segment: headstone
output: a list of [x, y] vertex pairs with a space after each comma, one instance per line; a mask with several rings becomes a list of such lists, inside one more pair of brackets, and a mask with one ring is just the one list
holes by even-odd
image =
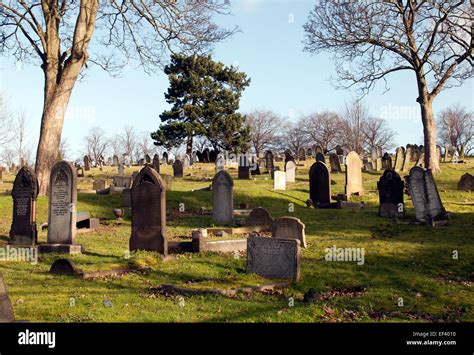
[[218, 151], [214, 149], [209, 152], [209, 163], [215, 163], [216, 159], [218, 155]]
[[166, 189], [160, 175], [151, 167], [145, 166], [136, 177], [131, 188], [131, 226], [130, 251], [139, 250], [155, 251], [166, 256], [168, 253], [168, 244], [166, 236]]
[[123, 164], [119, 164], [117, 165], [118, 175], [125, 175], [125, 166]]
[[420, 150], [420, 152], [418, 156], [418, 158], [415, 165], [420, 167], [424, 168], [425, 164], [425, 155], [424, 150]]
[[298, 160], [301, 161], [305, 161], [306, 159], [306, 152], [305, 148], [300, 148], [298, 152]]
[[0, 323], [10, 323], [15, 321], [14, 313], [13, 310], [11, 302], [8, 296], [2, 274], [0, 274]]
[[113, 186], [117, 188], [130, 188], [132, 184], [132, 179], [134, 179], [130, 176], [120, 175], [118, 175], [113, 177]]
[[145, 157], [145, 163], [147, 164], [151, 164], [151, 158], [149, 154], [146, 154]]
[[191, 165], [191, 160], [188, 154], [186, 154], [183, 159], [183, 169], [186, 169], [190, 167]]
[[285, 149], [285, 164], [288, 161], [292, 160], [296, 160], [295, 159], [292, 153], [288, 148], [286, 151]]
[[276, 171], [275, 169], [274, 174], [274, 190], [286, 190], [286, 175], [284, 171]]
[[106, 188], [106, 180], [104, 179], [95, 179], [93, 182], [93, 190], [102, 190]]
[[251, 161], [250, 171], [251, 175], [261, 175], [260, 167], [259, 162], [259, 161], [256, 155], [253, 155]]
[[72, 165], [65, 161], [59, 161], [53, 167], [50, 175], [49, 194], [48, 227], [47, 240], [47, 244], [41, 244], [39, 247], [39, 252], [46, 253], [50, 252], [67, 253], [73, 254], [77, 253], [81, 253], [81, 246], [75, 244], [77, 207], [77, 178]]
[[289, 183], [293, 183], [295, 182], [296, 172], [296, 165], [294, 161], [290, 160], [286, 162], [285, 167], [285, 174], [286, 182]]
[[173, 164], [173, 176], [176, 178], [182, 178], [183, 176], [183, 163], [178, 159], [177, 158]]
[[80, 178], [84, 177], [84, 169], [81, 167], [77, 167], [76, 170], [77, 177], [82, 177]]
[[324, 152], [322, 147], [318, 145], [317, 145], [313, 147], [314, 151], [314, 154], [320, 153], [323, 154]]
[[331, 202], [331, 184], [330, 175], [329, 171], [327, 167], [323, 162], [318, 161], [312, 165], [309, 172], [310, 196], [311, 201], [316, 205], [320, 203], [326, 204]]
[[407, 172], [409, 169], [411, 159], [412, 151], [412, 147], [407, 145], [405, 152], [405, 154], [402, 168], [402, 172]]
[[250, 166], [247, 155], [245, 154], [239, 156], [238, 176], [239, 181], [240, 180], [243, 179], [250, 179]]
[[404, 199], [404, 183], [398, 174], [394, 170], [386, 169], [377, 185], [379, 192], [379, 215], [382, 217], [387, 217], [392, 218], [396, 217], [401, 218], [405, 216]]
[[298, 218], [290, 217], [283, 217], [275, 219], [271, 227], [272, 235], [273, 238], [284, 239], [296, 239], [300, 241], [302, 247], [306, 249], [305, 230], [305, 226]]
[[268, 225], [268, 226], [272, 225], [272, 224], [274, 220], [267, 209], [260, 207], [256, 207], [258, 208], [253, 209], [250, 213], [246, 220], [246, 224], [250, 226]]
[[[336, 173], [342, 172], [341, 166], [340, 164], [339, 157], [334, 153], [330, 153], [329, 155], [329, 159], [331, 170], [331, 172]], [[324, 161], [323, 162], [324, 164]]]
[[49, 273], [57, 275], [74, 275], [79, 273], [79, 272], [74, 263], [72, 260], [63, 258], [55, 260], [51, 266]]
[[444, 208], [439, 195], [431, 170], [426, 170], [418, 166], [414, 166], [410, 171], [409, 176], [404, 177], [416, 212], [416, 220], [430, 224], [440, 220], [447, 220], [449, 217]]
[[405, 158], [405, 152], [402, 147], [398, 147], [396, 150], [395, 162], [394, 166], [394, 170], [397, 172], [401, 171], [403, 167], [403, 163]]
[[232, 177], [225, 171], [219, 171], [214, 177], [212, 184], [213, 206], [212, 218], [214, 222], [221, 224], [227, 224], [233, 222], [233, 191], [234, 183]]
[[341, 146], [339, 145], [338, 144], [335, 148], [336, 154], [339, 156], [344, 155], [344, 152]]
[[207, 148], [202, 152], [203, 156], [203, 162], [206, 163], [210, 163], [210, 150]]
[[363, 195], [362, 176], [362, 163], [357, 152], [352, 151], [346, 156], [345, 175], [345, 193], [349, 198], [352, 194]]
[[152, 165], [155, 170], [159, 173], [160, 173], [160, 162], [159, 155], [157, 154], [155, 154], [153, 158]]
[[273, 174], [274, 168], [274, 157], [272, 152], [270, 151], [266, 151], [265, 156], [265, 166], [267, 170], [268, 173]]
[[247, 239], [247, 272], [256, 274], [268, 278], [286, 278], [291, 279], [296, 282], [300, 279], [300, 246], [298, 240], [289, 240], [252, 236]]
[[114, 155], [113, 158], [113, 164], [111, 165], [115, 166], [118, 166], [119, 164], [119, 159], [117, 155]]
[[202, 163], [203, 163], [203, 156], [202, 152], [198, 151], [195, 153], [197, 157], [199, 162]]
[[215, 162], [216, 168], [216, 173], [220, 171], [226, 170], [225, 169], [225, 157], [221, 154], [220, 153], [216, 159], [216, 164]]
[[320, 161], [324, 163], [325, 163], [325, 157], [323, 153], [321, 152], [317, 152], [316, 155], [316, 161]]
[[465, 173], [460, 179], [457, 185], [457, 189], [459, 190], [468, 191], [474, 191], [474, 176], [468, 173]]
[[312, 157], [314, 156], [313, 151], [313, 149], [311, 148], [307, 148], [306, 152], [306, 156], [308, 157]]
[[90, 171], [90, 160], [88, 156], [86, 155], [83, 160], [84, 160], [84, 170], [86, 171]]
[[167, 165], [168, 165], [168, 161], [169, 157], [167, 152], [164, 152], [162, 156], [163, 156], [163, 160], [162, 158], [164, 164]]
[[382, 169], [386, 170], [387, 169], [392, 169], [392, 159], [389, 153], [387, 152], [383, 154], [382, 161]]
[[9, 243], [16, 245], [35, 245], [37, 241], [36, 214], [36, 201], [39, 189], [38, 182], [34, 171], [24, 165], [20, 170], [16, 176], [11, 194], [13, 199], [13, 219], [9, 235], [10, 239]]

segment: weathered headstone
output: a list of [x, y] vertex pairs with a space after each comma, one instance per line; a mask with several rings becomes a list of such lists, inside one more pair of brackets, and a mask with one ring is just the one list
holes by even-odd
[[410, 171], [409, 176], [405, 177], [407, 185], [415, 210], [417, 220], [431, 225], [437, 221], [450, 219], [444, 208], [439, 195], [431, 170], [426, 170], [418, 166], [414, 166]]
[[83, 160], [84, 162], [84, 170], [86, 171], [90, 171], [90, 160], [88, 156], [86, 155]]
[[289, 183], [293, 183], [295, 182], [296, 172], [296, 165], [294, 161], [290, 160], [286, 162], [285, 167], [285, 174], [286, 182]]
[[130, 188], [132, 184], [132, 178], [131, 176], [121, 175], [117, 175], [112, 178], [113, 182], [113, 186], [117, 188]]
[[3, 278], [2, 274], [0, 274], [0, 323], [10, 323], [15, 321], [14, 313], [13, 310], [11, 302], [8, 296]]
[[246, 220], [246, 224], [250, 226], [259, 225], [268, 225], [268, 226], [272, 225], [272, 224], [274, 220], [267, 209], [260, 207], [256, 207], [258, 208], [253, 209], [249, 215]]
[[105, 189], [106, 185], [106, 180], [104, 179], [95, 179], [93, 182], [93, 190], [101, 190]]
[[298, 160], [303, 161], [307, 160], [306, 159], [306, 152], [305, 147], [304, 149], [303, 147], [299, 149], [298, 154]]
[[131, 203], [132, 207], [131, 216], [131, 226], [130, 251], [139, 250], [155, 251], [163, 255], [168, 255], [168, 244], [166, 236], [166, 189], [163, 181], [159, 174], [151, 167], [145, 166], [136, 177], [131, 188]]
[[176, 178], [182, 178], [183, 176], [183, 163], [178, 159], [177, 158], [173, 164], [173, 176]]
[[286, 190], [286, 175], [284, 171], [274, 171], [274, 190]]
[[314, 205], [316, 206], [319, 204], [326, 204], [331, 202], [331, 194], [330, 175], [329, 171], [327, 167], [323, 162], [318, 161], [312, 165], [309, 172], [310, 198]]
[[227, 224], [233, 222], [233, 191], [234, 183], [232, 177], [225, 171], [219, 171], [214, 177], [212, 184], [213, 206], [212, 219], [216, 222], [222, 224]]
[[409, 169], [412, 153], [412, 147], [407, 145], [405, 152], [404, 160], [403, 163], [401, 172], [407, 172]]
[[167, 165], [168, 165], [169, 161], [169, 157], [167, 152], [163, 152], [162, 157], [164, 158], [162, 159], [164, 164]]
[[450, 158], [449, 153], [449, 147], [446, 143], [445, 147], [444, 156], [444, 162], [448, 162]]
[[296, 282], [300, 279], [300, 246], [298, 240], [289, 240], [252, 236], [247, 239], [247, 272], [252, 273], [269, 278], [289, 278]]
[[44, 253], [52, 252], [73, 254], [77, 253], [81, 253], [82, 246], [75, 244], [77, 207], [77, 178], [72, 165], [65, 161], [60, 161], [53, 166], [50, 177], [49, 194], [49, 203], [47, 244], [41, 244], [39, 247], [39, 252]]
[[118, 163], [117, 168], [118, 175], [125, 175], [125, 166], [123, 164], [119, 164]]
[[382, 217], [387, 217], [392, 218], [396, 217], [401, 218], [405, 216], [404, 199], [404, 183], [398, 174], [393, 170], [387, 168], [377, 184], [379, 192], [379, 215]]
[[206, 163], [210, 163], [210, 150], [207, 148], [202, 152], [203, 156], [203, 162]]
[[403, 163], [405, 159], [405, 152], [402, 147], [398, 147], [396, 150], [395, 162], [394, 166], [394, 170], [397, 172], [401, 171], [403, 167]]
[[265, 166], [267, 170], [268, 173], [273, 174], [274, 168], [274, 157], [272, 152], [270, 151], [266, 151], [265, 156]]
[[9, 236], [10, 234], [10, 244], [19, 245], [35, 245], [37, 242], [36, 213], [36, 201], [39, 189], [37, 179], [34, 171], [24, 165], [20, 170], [16, 176], [11, 194], [13, 198], [13, 218]]
[[226, 170], [225, 169], [225, 157], [221, 154], [220, 153], [216, 159], [216, 164], [215, 162], [216, 168], [216, 173], [220, 171]]
[[282, 217], [274, 220], [271, 229], [273, 238], [284, 239], [296, 239], [300, 241], [302, 247], [306, 249], [305, 230], [305, 226], [298, 218], [290, 217]]
[[329, 159], [331, 170], [331, 172], [336, 173], [338, 173], [342, 171], [340, 163], [339, 158], [335, 153], [330, 153], [329, 155]]
[[466, 174], [462, 175], [457, 185], [457, 189], [459, 190], [468, 191], [474, 191], [474, 176], [468, 173], [464, 173]]
[[146, 154], [144, 160], [145, 158], [145, 163], [147, 164], [151, 164], [151, 158], [149, 154]]
[[357, 152], [352, 151], [346, 156], [345, 173], [345, 193], [349, 198], [352, 194], [363, 195], [362, 176], [362, 163]]
[[56, 259], [51, 266], [49, 271], [51, 274], [60, 275], [75, 275], [79, 273], [79, 271], [72, 260], [68, 259], [60, 258], [62, 259]]
[[155, 154], [153, 158], [152, 165], [155, 170], [159, 173], [160, 173], [160, 162], [159, 155], [157, 154]]
[[387, 169], [392, 169], [392, 159], [389, 153], [387, 152], [383, 154], [382, 161], [382, 169], [386, 170]]

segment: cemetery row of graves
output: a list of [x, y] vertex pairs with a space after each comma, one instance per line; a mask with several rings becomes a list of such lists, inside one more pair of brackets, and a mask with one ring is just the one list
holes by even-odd
[[5, 320], [54, 321], [368, 321], [473, 321], [472, 289], [474, 250], [472, 233], [474, 205], [471, 193], [474, 187], [472, 160], [456, 153], [438, 151], [442, 172], [434, 175], [423, 167], [423, 147], [409, 145], [398, 148], [393, 156], [376, 147], [369, 154], [341, 151], [325, 154], [321, 147], [300, 150], [295, 158], [292, 153], [231, 156], [207, 152], [169, 159], [168, 154], [145, 157], [135, 165], [116, 156], [93, 166], [89, 158], [84, 156], [84, 165], [60, 161], [52, 168], [48, 197], [38, 197], [38, 184], [33, 170], [27, 167], [2, 175], [0, 242], [2, 249], [0, 267], [1, 319]]

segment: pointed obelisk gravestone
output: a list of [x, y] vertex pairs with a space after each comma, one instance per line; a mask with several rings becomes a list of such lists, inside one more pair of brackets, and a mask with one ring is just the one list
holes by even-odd
[[178, 159], [176, 159], [173, 164], [173, 174], [175, 178], [182, 178], [183, 176], [183, 163]]
[[398, 174], [393, 170], [387, 168], [377, 184], [379, 192], [379, 216], [384, 217], [395, 218], [393, 217], [403, 218], [405, 214], [404, 201], [404, 183]]
[[329, 204], [331, 201], [331, 194], [330, 175], [329, 170], [325, 164], [322, 161], [318, 161], [312, 165], [309, 172], [310, 198], [314, 206], [318, 206], [320, 204]]
[[403, 167], [403, 163], [405, 158], [405, 152], [402, 147], [398, 147], [396, 150], [396, 155], [395, 159], [394, 170], [397, 172], [401, 171]]
[[166, 190], [164, 182], [158, 173], [149, 166], [145, 166], [137, 175], [134, 180], [131, 190], [131, 204], [132, 208], [131, 219], [131, 226], [130, 251], [140, 250], [155, 251], [165, 256], [168, 254], [168, 245], [166, 235]]
[[362, 177], [362, 163], [357, 153], [351, 150], [346, 157], [345, 172], [345, 194], [349, 197], [354, 194], [361, 195], [363, 194]]
[[438, 221], [445, 221], [449, 219], [449, 216], [443, 206], [431, 170], [426, 170], [418, 166], [414, 166], [410, 171], [409, 176], [405, 177], [407, 185], [415, 210], [417, 221], [433, 225]]
[[233, 191], [234, 183], [232, 177], [225, 171], [219, 171], [214, 177], [212, 184], [213, 206], [212, 218], [214, 222], [221, 224], [227, 224], [233, 222]]
[[155, 154], [153, 158], [152, 165], [155, 170], [159, 173], [160, 173], [160, 162], [159, 155], [157, 154]]
[[8, 323], [15, 322], [15, 319], [13, 311], [12, 305], [8, 296], [4, 282], [2, 274], [0, 274], [0, 323]]
[[16, 176], [11, 194], [13, 199], [13, 218], [9, 236], [10, 234], [10, 239], [9, 244], [16, 245], [27, 245], [31, 246], [36, 244], [37, 242], [36, 213], [36, 200], [39, 192], [38, 182], [34, 171], [24, 165], [20, 170]]
[[333, 173], [337, 173], [342, 172], [341, 166], [340, 164], [339, 157], [334, 153], [330, 153], [329, 156], [329, 160], [332, 174]]
[[39, 245], [39, 253], [67, 253], [72, 254], [81, 253], [82, 246], [75, 244], [77, 207], [77, 177], [73, 166], [68, 162], [64, 161], [60, 161], [53, 166], [50, 177], [49, 194], [49, 205], [47, 243]]
[[289, 183], [293, 183], [295, 182], [296, 170], [296, 163], [292, 160], [290, 160], [285, 163], [285, 174], [286, 182]]

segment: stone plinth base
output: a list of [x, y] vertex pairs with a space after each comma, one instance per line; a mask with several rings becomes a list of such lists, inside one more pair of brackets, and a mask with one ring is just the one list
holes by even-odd
[[81, 254], [82, 252], [82, 247], [81, 245], [73, 244], [75, 245], [69, 244], [40, 244], [38, 247], [38, 252], [42, 254], [50, 253], [67, 254]]

